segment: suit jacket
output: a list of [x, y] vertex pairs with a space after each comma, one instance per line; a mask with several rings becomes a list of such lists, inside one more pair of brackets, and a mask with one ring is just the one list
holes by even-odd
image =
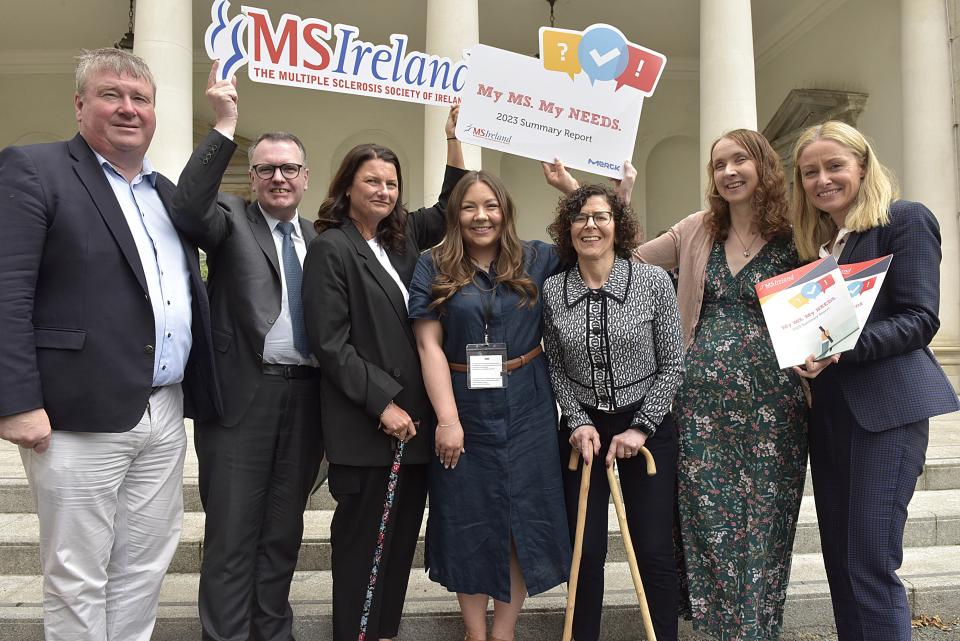
[[[432, 450], [433, 413], [422, 380], [417, 348], [402, 293], [349, 219], [337, 228], [328, 229], [310, 245], [304, 266], [303, 298], [305, 319], [311, 346], [321, 365], [321, 408], [326, 455], [331, 464], [362, 466], [390, 466], [395, 440], [378, 430], [380, 415], [392, 399], [416, 421], [421, 421], [417, 436], [405, 446], [404, 463], [428, 463]], [[388, 249], [389, 260], [408, 289], [421, 251], [438, 243], [444, 234], [446, 200], [464, 171], [448, 166], [438, 204], [409, 214], [406, 229], [406, 250], [402, 255]]]
[[[0, 355], [0, 416], [44, 407], [55, 430], [120, 433], [132, 429], [141, 419], [153, 386], [155, 325], [143, 268], [133, 238], [119, 204], [92, 150], [79, 134], [69, 141], [4, 149], [0, 154], [0, 297], [0, 334], [4, 343]], [[221, 405], [216, 390], [211, 346], [209, 304], [200, 275], [197, 248], [181, 236], [192, 284], [193, 340], [183, 385], [186, 415], [201, 419], [215, 415]], [[155, 188], [169, 213], [174, 184], [158, 175]]]
[[[221, 375], [220, 393], [223, 399], [223, 412], [219, 422], [226, 426], [236, 425], [247, 410], [259, 385], [265, 337], [281, 312], [282, 281], [280, 273], [281, 267], [271, 231], [256, 202], [247, 202], [236, 196], [218, 193], [222, 177], [236, 148], [236, 143], [212, 129], [193, 153], [182, 172], [173, 201], [172, 219], [177, 229], [207, 253], [208, 277], [216, 366]], [[312, 224], [302, 218], [297, 218], [306, 244], [316, 237]]]
[[921, 203], [899, 200], [890, 205], [890, 224], [850, 234], [838, 262], [842, 264], [855, 263], [893, 254], [893, 259], [881, 289], [854, 350], [842, 354], [838, 363], [827, 368], [811, 383], [815, 412], [819, 403], [845, 402], [860, 426], [869, 431], [880, 431], [960, 409], [956, 394], [928, 346], [939, 328], [939, 265], [941, 257], [941, 241], [938, 223], [932, 213]]

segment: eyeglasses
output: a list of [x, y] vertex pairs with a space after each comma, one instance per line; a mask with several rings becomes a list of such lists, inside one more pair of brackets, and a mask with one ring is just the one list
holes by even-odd
[[612, 212], [606, 211], [599, 211], [591, 214], [581, 213], [571, 215], [569, 219], [572, 225], [577, 227], [581, 227], [586, 225], [591, 218], [596, 226], [601, 227], [608, 225], [613, 218]]
[[268, 180], [273, 178], [277, 169], [279, 169], [283, 178], [291, 180], [297, 177], [303, 167], [303, 164], [287, 163], [279, 165], [275, 165], [263, 163], [251, 166], [252, 171], [260, 178], [264, 180]]

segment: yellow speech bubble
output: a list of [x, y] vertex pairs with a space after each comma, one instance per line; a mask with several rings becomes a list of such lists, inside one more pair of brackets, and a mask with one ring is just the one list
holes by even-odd
[[582, 70], [579, 62], [577, 53], [582, 34], [579, 32], [561, 29], [543, 27], [540, 31], [540, 52], [544, 69], [567, 73], [571, 79]]

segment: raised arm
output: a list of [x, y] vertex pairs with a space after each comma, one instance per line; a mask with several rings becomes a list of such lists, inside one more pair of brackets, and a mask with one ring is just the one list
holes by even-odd
[[215, 126], [193, 152], [180, 176], [173, 201], [173, 209], [169, 213], [176, 228], [190, 240], [206, 252], [214, 251], [229, 234], [228, 209], [224, 204], [218, 202], [218, 193], [222, 179], [237, 146], [232, 139], [238, 120], [236, 78], [220, 81], [215, 78], [218, 62], [214, 62], [208, 80], [206, 95], [216, 118]]

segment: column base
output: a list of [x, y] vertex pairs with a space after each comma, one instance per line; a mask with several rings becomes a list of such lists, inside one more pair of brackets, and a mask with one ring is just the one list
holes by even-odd
[[941, 342], [934, 341], [930, 347], [950, 381], [956, 391], [960, 392], [960, 343], [954, 342]]

